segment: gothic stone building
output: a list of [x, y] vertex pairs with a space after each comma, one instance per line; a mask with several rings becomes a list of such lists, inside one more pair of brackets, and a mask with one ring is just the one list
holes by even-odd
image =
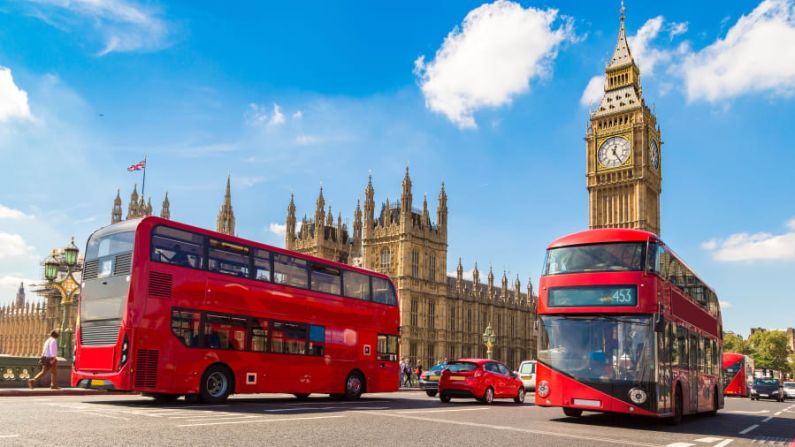
[[464, 280], [460, 258], [455, 276], [447, 276], [447, 250], [448, 218], [447, 197], [443, 183], [438, 198], [435, 223], [431, 220], [427, 199], [423, 199], [422, 210], [413, 208], [412, 184], [407, 168], [403, 182], [401, 199], [396, 202], [384, 201], [377, 213], [371, 177], [366, 187], [363, 210], [358, 200], [355, 210], [351, 235], [339, 214], [335, 220], [330, 207], [327, 211], [322, 187], [317, 200], [314, 218], [303, 217], [299, 226], [296, 216], [296, 207], [292, 196], [288, 208], [285, 240], [286, 248], [340, 262], [359, 266], [388, 274], [396, 283], [401, 311], [401, 356], [427, 367], [445, 358], [486, 357], [486, 349], [482, 342], [482, 335], [487, 325], [491, 323], [497, 337], [493, 356], [516, 368], [522, 360], [534, 358], [536, 349], [535, 314], [536, 297], [529, 282], [523, 294], [518, 276], [510, 289], [504, 272], [499, 287], [495, 286], [493, 271], [489, 270], [486, 285], [480, 283], [480, 274], [475, 263], [472, 280]]

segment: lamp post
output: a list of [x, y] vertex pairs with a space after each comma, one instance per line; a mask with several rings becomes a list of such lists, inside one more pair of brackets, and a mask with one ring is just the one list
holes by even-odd
[[496, 341], [496, 336], [490, 322], [489, 323], [483, 334], [483, 342], [487, 349], [487, 358], [491, 359], [493, 352], [493, 348]]
[[59, 342], [59, 354], [66, 360], [72, 361], [72, 347], [73, 329], [69, 323], [70, 319], [71, 308], [80, 291], [80, 286], [73, 274], [82, 268], [78, 263], [79, 249], [74, 243], [73, 237], [70, 244], [62, 250], [62, 254], [58, 254], [55, 250], [44, 262], [44, 274], [47, 281], [47, 287], [57, 290], [61, 298], [60, 303], [63, 308], [63, 316], [61, 324]]

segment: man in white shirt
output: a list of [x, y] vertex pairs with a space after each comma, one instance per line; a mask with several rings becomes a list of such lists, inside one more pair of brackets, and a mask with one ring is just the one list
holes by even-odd
[[49, 338], [44, 343], [40, 363], [42, 370], [33, 378], [28, 381], [29, 387], [33, 389], [37, 381], [49, 371], [51, 378], [51, 389], [59, 389], [57, 382], [57, 351], [58, 345], [57, 340], [59, 335], [57, 331], [52, 331]]

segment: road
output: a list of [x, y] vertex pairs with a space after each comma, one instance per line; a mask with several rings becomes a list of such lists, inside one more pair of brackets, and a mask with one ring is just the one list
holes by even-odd
[[447, 446], [543, 445], [548, 446], [614, 446], [619, 445], [685, 447], [702, 446], [727, 447], [764, 444], [795, 447], [795, 402], [759, 402], [736, 398], [726, 399], [726, 408], [716, 417], [703, 416], [686, 418], [682, 425], [673, 427], [645, 418], [589, 413], [580, 418], [566, 418], [560, 409], [535, 407], [530, 395], [526, 404], [520, 406], [507, 399], [488, 406], [469, 400], [458, 400], [446, 405], [419, 392], [367, 395], [359, 401], [349, 402], [314, 396], [303, 402], [286, 396], [254, 395], [234, 396], [224, 405], [203, 405], [181, 401], [160, 406], [147, 398], [133, 395], [62, 396], [54, 397], [8, 397], [0, 399], [0, 446], [80, 446], [91, 445], [170, 446], [267, 445], [380, 446], [384, 445]]

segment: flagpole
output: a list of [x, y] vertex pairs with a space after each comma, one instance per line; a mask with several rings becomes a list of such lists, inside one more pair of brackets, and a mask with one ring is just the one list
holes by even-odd
[[145, 155], [143, 170], [142, 192], [141, 195], [144, 200], [145, 200], [145, 191], [146, 163], [147, 156]]

